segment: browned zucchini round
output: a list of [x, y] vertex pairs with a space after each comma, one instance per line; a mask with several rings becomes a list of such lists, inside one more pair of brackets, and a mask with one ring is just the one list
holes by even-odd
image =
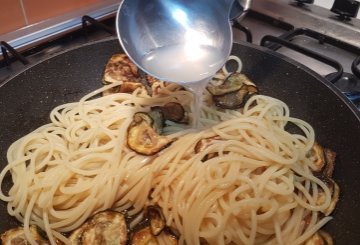
[[121, 213], [113, 211], [106, 211], [95, 214], [87, 223], [82, 232], [81, 239], [81, 245], [109, 245], [111, 244], [126, 245], [128, 240], [128, 231], [126, 221], [124, 215]]
[[162, 136], [157, 133], [155, 129], [152, 125], [153, 124], [153, 120], [150, 116], [145, 113], [136, 113], [132, 122], [128, 129], [127, 141], [129, 148], [140, 154], [147, 155], [152, 155], [157, 153], [168, 146], [169, 146], [172, 141], [165, 136]]
[[[23, 245], [30, 244], [27, 240], [25, 236], [25, 232], [23, 227], [19, 227], [8, 230], [0, 236], [2, 245]], [[30, 225], [30, 232], [34, 240], [40, 245], [45, 245], [50, 244], [50, 242], [43, 238], [39, 233], [38, 227], [34, 225]]]

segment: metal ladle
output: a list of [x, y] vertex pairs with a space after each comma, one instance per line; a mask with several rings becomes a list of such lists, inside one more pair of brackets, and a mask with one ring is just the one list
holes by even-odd
[[[250, 0], [214, 0], [123, 0], [118, 9], [116, 24], [117, 34], [123, 49], [134, 63], [145, 72], [161, 80], [182, 83], [192, 83], [212, 77], [226, 62], [231, 50], [233, 38], [230, 20], [234, 18], [240, 19], [247, 11], [250, 5]], [[209, 54], [217, 54], [215, 56], [205, 56]]]

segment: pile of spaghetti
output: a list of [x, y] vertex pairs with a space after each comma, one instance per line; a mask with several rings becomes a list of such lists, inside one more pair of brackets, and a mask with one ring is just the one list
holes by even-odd
[[[328, 185], [313, 173], [316, 158], [311, 154], [316, 136], [313, 129], [307, 122], [290, 116], [288, 106], [277, 99], [261, 95], [252, 96], [241, 110], [221, 110], [212, 104], [211, 97], [206, 91], [200, 117], [201, 130], [194, 130], [190, 125], [167, 121], [164, 130], [166, 137], [172, 141], [171, 145], [154, 155], [146, 156], [134, 151], [127, 146], [128, 129], [136, 112], [148, 112], [155, 106], [162, 106], [170, 101], [180, 103], [186, 110], [190, 119], [194, 117], [191, 113], [193, 109], [193, 94], [174, 84], [156, 81], [156, 92], [151, 97], [142, 86], [129, 93], [112, 93], [103, 97], [96, 96], [122, 84], [112, 83], [85, 96], [78, 102], [61, 105], [55, 108], [50, 115], [51, 122], [21, 138], [11, 145], [7, 153], [8, 165], [1, 171], [0, 180], [3, 184], [5, 174], [10, 173], [13, 183], [8, 193], [1, 192], [0, 198], [8, 203], [8, 212], [24, 224], [26, 237], [30, 242], [35, 243], [27, 229], [31, 224], [35, 224], [45, 231], [51, 243], [58, 239], [65, 243], [69, 242], [62, 232], [70, 232], [85, 222], [92, 214], [105, 209], [128, 210], [134, 215], [148, 205], [157, 205], [161, 207], [167, 223], [181, 234], [179, 243], [191, 245], [207, 243], [212, 244], [302, 244], [331, 219], [327, 212], [331, 205], [332, 193]], [[289, 123], [296, 125], [301, 133], [289, 133], [284, 127]]]

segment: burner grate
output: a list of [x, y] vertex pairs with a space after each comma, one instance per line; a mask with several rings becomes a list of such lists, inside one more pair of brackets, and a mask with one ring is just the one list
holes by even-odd
[[290, 40], [297, 36], [301, 36], [302, 35], [316, 39], [321, 44], [322, 44], [326, 43], [341, 49], [360, 55], [360, 47], [358, 47], [354, 45], [327, 35], [321, 33], [307, 28], [297, 28], [295, 29], [287, 32], [281, 35], [280, 38], [284, 39], [289, 41]]
[[[325, 78], [336, 86], [350, 100], [360, 109], [360, 71], [358, 67], [360, 63], [360, 47], [355, 46], [324, 34], [305, 28], [298, 28], [284, 33], [277, 38], [272, 36], [266, 36], [261, 40], [261, 45], [276, 51], [283, 46], [291, 49], [313, 58], [335, 68], [338, 72], [331, 73], [326, 75]], [[352, 62], [351, 68], [352, 72], [343, 72], [343, 68], [338, 61], [319, 53], [321, 50], [314, 51], [299, 45], [291, 42], [298, 36], [304, 36], [312, 38], [316, 40], [321, 44], [329, 44], [337, 48], [338, 48], [359, 56]]]
[[101, 21], [99, 21], [88, 16], [83, 16], [81, 20], [82, 24], [82, 28], [72, 31], [54, 39], [37, 45], [21, 52], [18, 51], [5, 42], [1, 41], [0, 44], [4, 59], [0, 59], [0, 83], [4, 81], [14, 74], [24, 69], [24, 66], [34, 63], [52, 56], [59, 52], [61, 52], [65, 49], [86, 43], [106, 38], [115, 34], [115, 17], [110, 17]]
[[3, 57], [4, 62], [6, 66], [10, 66], [11, 64], [11, 60], [9, 55], [8, 52], [12, 54], [17, 60], [19, 60], [25, 65], [29, 64], [29, 61], [22, 55], [18, 52], [10, 45], [6, 42], [4, 41], [0, 41], [0, 45]]
[[267, 47], [268, 43], [274, 43], [278, 46], [284, 46], [290, 49], [310, 57], [321, 62], [326, 64], [332, 67], [337, 70], [336, 71], [332, 77], [327, 79], [329, 82], [334, 83], [339, 79], [340, 79], [343, 73], [343, 68], [341, 64], [337, 61], [331, 58], [319, 53], [293, 43], [289, 42], [288, 40], [282, 39], [282, 38], [269, 35], [265, 35], [261, 41], [261, 46]]

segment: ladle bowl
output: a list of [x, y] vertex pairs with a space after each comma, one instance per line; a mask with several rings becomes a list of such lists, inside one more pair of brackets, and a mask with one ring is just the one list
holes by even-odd
[[218, 0], [123, 0], [118, 9], [116, 24], [118, 37], [123, 49], [134, 63], [145, 72], [161, 80], [183, 83], [200, 81], [211, 76], [226, 62], [231, 50], [233, 39], [230, 18], [241, 18], [249, 7], [250, 1]]

